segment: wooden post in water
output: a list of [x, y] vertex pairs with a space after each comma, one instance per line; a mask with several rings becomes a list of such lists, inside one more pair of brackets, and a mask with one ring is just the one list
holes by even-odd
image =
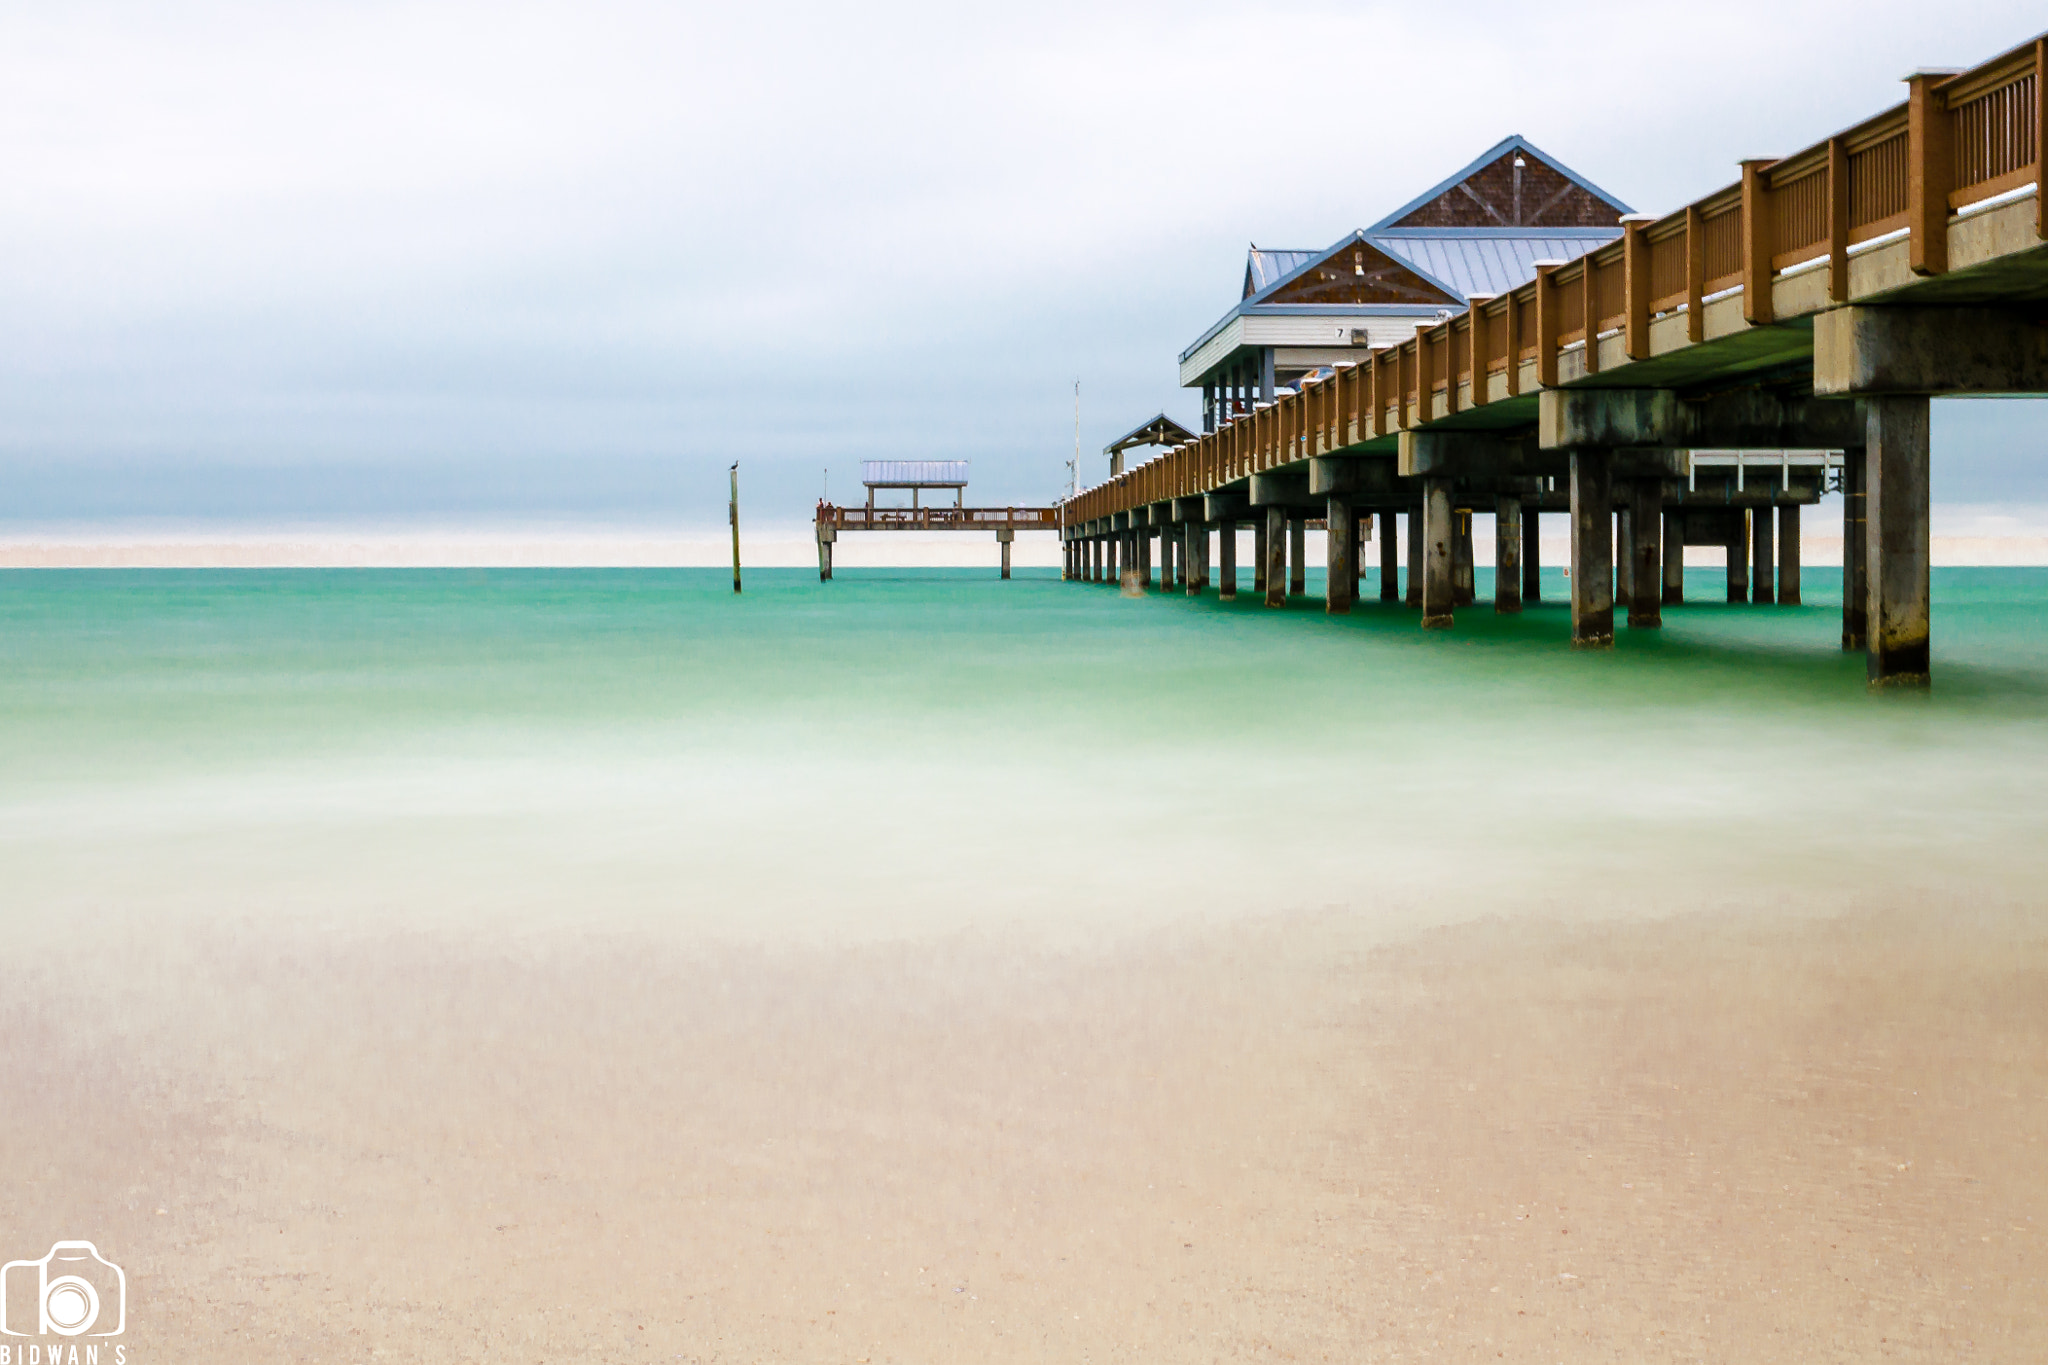
[[737, 460], [729, 470], [731, 483], [729, 509], [729, 519], [731, 530], [733, 581], [733, 591], [737, 594], [742, 591], [739, 530], [737, 512]]

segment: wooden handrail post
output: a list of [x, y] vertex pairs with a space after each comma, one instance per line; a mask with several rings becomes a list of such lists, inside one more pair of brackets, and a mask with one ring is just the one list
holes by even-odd
[[1934, 86], [1951, 72], [1919, 72], [1908, 77], [1908, 191], [1909, 267], [1915, 275], [1941, 274], [1947, 271], [1947, 243], [1948, 197], [1953, 188], [1953, 133], [1944, 97]]
[[1596, 262], [1590, 252], [1580, 258], [1582, 270], [1581, 285], [1584, 341], [1583, 358], [1585, 373], [1593, 374], [1599, 371], [1598, 343], [1597, 339], [1599, 313]]
[[1485, 340], [1487, 329], [1485, 307], [1492, 296], [1476, 295], [1470, 297], [1468, 315], [1472, 382], [1471, 407], [1484, 406], [1489, 401], [1487, 372], [1490, 359], [1490, 349]]
[[1506, 337], [1506, 394], [1510, 397], [1518, 396], [1520, 392], [1519, 372], [1523, 325], [1521, 301], [1515, 292], [1511, 291], [1506, 297], [1506, 309], [1504, 315], [1504, 329]]
[[1829, 296], [1831, 303], [1845, 303], [1849, 297], [1848, 261], [1851, 209], [1849, 186], [1849, 162], [1845, 139], [1839, 136], [1829, 138], [1827, 176], [1828, 188]]
[[1416, 425], [1422, 425], [1431, 420], [1432, 401], [1431, 394], [1434, 378], [1429, 333], [1431, 329], [1429, 324], [1418, 324], [1415, 331], [1416, 363]]
[[1640, 361], [1649, 358], [1649, 329], [1651, 293], [1649, 242], [1645, 234], [1646, 224], [1656, 220], [1642, 215], [1628, 215], [1623, 218], [1624, 242], [1625, 351], [1631, 361]]
[[1704, 296], [1705, 262], [1704, 219], [1698, 204], [1686, 208], [1686, 299], [1688, 318], [1688, 340], [1696, 345], [1704, 340]]
[[1553, 261], [1535, 262], [1536, 342], [1538, 381], [1540, 387], [1556, 387], [1558, 374], [1557, 353], [1560, 317], [1556, 296], [1557, 288], [1554, 276], [1564, 263]]
[[1771, 159], [1751, 159], [1741, 162], [1742, 268], [1744, 317], [1754, 326], [1768, 325], [1774, 321], [1772, 294], [1772, 242], [1769, 188], [1764, 179], [1764, 171], [1775, 162]]
[[2039, 238], [2048, 241], [2048, 35], [2037, 39], [2035, 46], [2035, 106], [2033, 112], [2036, 158], [2036, 231]]

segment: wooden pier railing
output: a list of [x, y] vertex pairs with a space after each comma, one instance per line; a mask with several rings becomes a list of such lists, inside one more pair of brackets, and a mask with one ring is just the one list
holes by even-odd
[[[2047, 240], [2048, 110], [2042, 79], [2048, 36], [1967, 71], [1914, 75], [1905, 101], [1790, 157], [1744, 162], [1738, 182], [1659, 218], [1627, 219], [1622, 238], [1567, 264], [1539, 263], [1535, 279], [1502, 296], [1472, 299], [1469, 310], [1290, 393], [1072, 498], [1064, 507], [1067, 524], [1077, 524], [1170, 498], [1198, 495], [1297, 460], [1385, 441], [1394, 434], [1653, 358], [1652, 325], [1663, 322], [1655, 355], [1669, 354], [1671, 319], [1685, 320], [1677, 346], [1702, 345], [1743, 329], [1765, 327], [1851, 301], [1851, 259], [1901, 240], [1913, 276], [1946, 273], [1952, 215], [2032, 192], [2035, 240]], [[1780, 302], [1780, 287], [1811, 272], [1819, 284]], [[1726, 300], [1727, 321], [1708, 314]]]

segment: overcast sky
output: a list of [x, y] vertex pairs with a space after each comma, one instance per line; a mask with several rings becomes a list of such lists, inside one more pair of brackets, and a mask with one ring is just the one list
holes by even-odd
[[[1739, 158], [1793, 151], [1900, 98], [1907, 70], [1978, 62], [2034, 35], [2043, 14], [2030, 3], [1550, 4], [1038, 5], [233, 4], [8, 5], [0, 33], [0, 519], [722, 518], [725, 464], [740, 458], [758, 514], [804, 515], [829, 465], [835, 492], [851, 492], [863, 456], [971, 457], [976, 493], [993, 501], [1053, 496], [1073, 448], [1073, 381], [1081, 379], [1083, 472], [1099, 478], [1105, 441], [1160, 408], [1192, 422], [1197, 404], [1177, 383], [1176, 354], [1235, 301], [1246, 243], [1317, 247], [1377, 218], [1510, 133], [1520, 133], [1642, 211], [1663, 212], [1733, 179]], [[1938, 420], [1937, 498], [2048, 500], [2036, 404], [1951, 404]]]

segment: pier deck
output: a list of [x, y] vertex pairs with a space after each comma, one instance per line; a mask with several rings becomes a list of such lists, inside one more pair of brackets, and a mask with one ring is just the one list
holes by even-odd
[[[1447, 628], [1469, 592], [1469, 539], [1453, 518], [1474, 508], [1496, 512], [1497, 609], [1514, 610], [1535, 542], [1531, 509], [1570, 512], [1573, 643], [1595, 648], [1613, 644], [1618, 562], [1630, 626], [1656, 627], [1668, 593], [1668, 541], [1729, 544], [1732, 596], [1738, 546], [1783, 545], [1797, 582], [1798, 512], [1836, 482], [1845, 496], [1844, 648], [1867, 650], [1872, 684], [1928, 681], [1929, 399], [1932, 395], [2048, 393], [2048, 112], [2048, 35], [1966, 71], [1915, 73], [1906, 100], [1789, 157], [1743, 161], [1738, 182], [1659, 218], [1628, 217], [1621, 239], [1567, 264], [1539, 263], [1535, 280], [1359, 358], [1061, 504], [1068, 577], [1095, 581], [1133, 569], [1149, 580], [1155, 538], [1164, 586], [1205, 587], [1211, 531], [1221, 532], [1222, 592], [1235, 592], [1236, 527], [1250, 519], [1262, 544], [1255, 577], [1275, 605], [1300, 581], [1301, 524], [1312, 513], [1331, 524], [1329, 610], [1349, 610], [1362, 516], [1410, 517], [1409, 600], [1427, 627]], [[1752, 462], [1694, 457], [1705, 450], [1771, 453], [1768, 479], [1751, 478]], [[1785, 451], [1845, 453], [1838, 475], [1824, 461], [1777, 459]], [[1399, 573], [1381, 536], [1383, 575]]]

